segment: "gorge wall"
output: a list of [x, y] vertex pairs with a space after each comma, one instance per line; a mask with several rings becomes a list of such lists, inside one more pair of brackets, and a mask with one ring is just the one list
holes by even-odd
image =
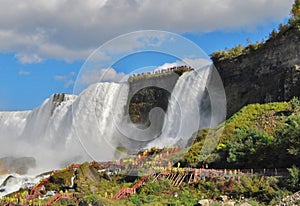
[[[184, 72], [190, 71], [190, 68], [183, 66], [175, 68], [172, 72], [168, 72], [160, 74], [149, 76], [146, 75], [134, 78], [132, 81], [129, 81], [128, 107], [126, 111], [128, 111], [132, 122], [141, 124], [149, 126], [149, 113], [153, 108], [158, 107], [162, 109], [166, 112], [167, 111], [168, 103], [169, 98], [178, 79]], [[162, 125], [163, 119], [159, 119], [160, 122]]]
[[253, 103], [263, 103], [281, 101], [287, 101], [295, 96], [300, 97], [300, 29], [291, 27], [287, 30], [280, 33], [274, 38], [269, 40], [260, 48], [247, 54], [241, 55], [235, 58], [222, 60], [214, 60], [214, 64], [219, 72], [224, 84], [227, 100], [227, 115], [228, 117], [232, 115], [245, 105]]
[[[221, 60], [213, 59], [214, 64], [220, 75], [224, 85], [227, 101], [227, 117], [231, 116], [238, 111], [244, 106], [253, 103], [263, 103], [283, 101], [288, 101], [295, 96], [300, 97], [300, 32], [299, 28], [291, 27], [283, 32], [281, 32], [274, 38], [269, 39], [258, 49], [247, 54], [244, 54], [234, 58], [229, 58]], [[176, 83], [179, 75], [173, 74], [148, 79], [144, 78], [130, 83], [129, 102], [129, 113], [133, 122], [146, 124], [149, 112], [153, 107], [160, 107], [166, 111], [167, 107], [167, 100], [170, 94], [163, 90], [171, 91]], [[145, 88], [142, 90], [139, 88]]]

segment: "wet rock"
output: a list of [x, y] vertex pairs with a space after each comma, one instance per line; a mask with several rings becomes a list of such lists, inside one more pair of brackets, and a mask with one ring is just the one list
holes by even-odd
[[15, 179], [15, 177], [11, 175], [9, 175], [3, 182], [0, 186], [1, 187], [5, 187], [7, 184], [9, 180], [14, 179]]
[[4, 174], [15, 173], [20, 174], [22, 175], [27, 173], [27, 172], [30, 168], [34, 168], [36, 166], [36, 162], [34, 158], [32, 157], [19, 157], [21, 158], [15, 157], [3, 157], [5, 158], [0, 158], [0, 174]]

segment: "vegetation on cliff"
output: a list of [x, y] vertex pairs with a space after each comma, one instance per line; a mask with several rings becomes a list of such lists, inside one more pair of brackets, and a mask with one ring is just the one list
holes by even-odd
[[[122, 200], [116, 200], [112, 197], [122, 188], [129, 188], [140, 179], [121, 173], [112, 174], [102, 165], [98, 163], [84, 163], [75, 168], [59, 170], [52, 173], [39, 192], [44, 199], [34, 198], [30, 203], [44, 204], [50, 200], [54, 194], [72, 194], [73, 200], [61, 199], [52, 205], [180, 205], [195, 205], [198, 200], [206, 198], [217, 200], [222, 194], [239, 203], [244, 198], [253, 205], [272, 205], [288, 194], [300, 190], [300, 100], [297, 96], [288, 102], [276, 102], [264, 104], [250, 104], [242, 109], [217, 128], [213, 129], [203, 129], [194, 136], [195, 142], [180, 161], [182, 167], [202, 168], [207, 163], [209, 167], [225, 169], [231, 172], [230, 176], [212, 176], [195, 181], [186, 181], [179, 185], [175, 186], [174, 181], [167, 178], [156, 178], [151, 175], [146, 183], [137, 188], [136, 194], [129, 195]], [[166, 110], [167, 102], [158, 101], [163, 96], [168, 96], [168, 94], [154, 88], [148, 88], [138, 92], [133, 98], [130, 107], [130, 114], [134, 123], [146, 123], [148, 119], [148, 113], [153, 107], [158, 106]], [[212, 59], [221, 60], [233, 58], [253, 52], [265, 46], [266, 42], [262, 41], [261, 43], [251, 44], [244, 48], [240, 45], [230, 50], [216, 52], [212, 55]], [[290, 29], [299, 29], [300, 19], [300, 0], [295, 0], [292, 10], [292, 15], [288, 25], [279, 25], [279, 32], [274, 30], [270, 35], [270, 42]], [[246, 175], [238, 176], [233, 171], [244, 169], [266, 169], [271, 168], [276, 175], [278, 169], [284, 169], [285, 174], [279, 177], [268, 177], [263, 174]], [[0, 204], [11, 202], [24, 204], [32, 189], [23, 189], [0, 199]], [[201, 153], [205, 141], [209, 141], [208, 134], [218, 134], [223, 132], [216, 148], [209, 154]], [[167, 74], [148, 74], [131, 77], [130, 81], [137, 81], [156, 77]], [[180, 75], [187, 70], [178, 70]], [[215, 206], [224, 204], [216, 201]]]
[[185, 72], [187, 72], [193, 70], [191, 67], [185, 66], [180, 66], [176, 67], [169, 68], [166, 70], [162, 70], [156, 71], [152, 73], [150, 72], [139, 74], [135, 74], [129, 77], [128, 81], [131, 82], [135, 81], [148, 79], [155, 78], [159, 78], [159, 77], [171, 75], [172, 73], [176, 73], [179, 77], [180, 76]]
[[[53, 196], [46, 197], [49, 192], [68, 194], [72, 194], [73, 199], [60, 199], [54, 205], [129, 205], [174, 205], [178, 204], [195, 205], [199, 200], [207, 198], [213, 200], [215, 205], [223, 204], [216, 200], [223, 196], [231, 197], [230, 201], [241, 202], [246, 201], [255, 205], [273, 205], [285, 196], [300, 189], [300, 175], [299, 164], [300, 154], [299, 150], [300, 124], [300, 103], [298, 98], [294, 98], [289, 102], [262, 104], [254, 104], [246, 106], [225, 122], [224, 132], [217, 148], [203, 161], [199, 161], [201, 157], [199, 157], [203, 141], [209, 132], [217, 132], [220, 127], [215, 130], [202, 130], [195, 136], [196, 141], [182, 160], [181, 166], [198, 167], [208, 162], [209, 167], [220, 167], [223, 171], [226, 167], [230, 176], [218, 176], [213, 175], [196, 181], [185, 181], [178, 186], [173, 179], [167, 176], [159, 178], [150, 175], [144, 185], [138, 187], [136, 193], [119, 200], [113, 198], [121, 188], [129, 188], [139, 181], [139, 177], [134, 177], [122, 172], [113, 174], [101, 163], [85, 163], [78, 166], [74, 169], [70, 167], [52, 173], [40, 192], [45, 198], [31, 200], [39, 204], [46, 204]], [[285, 173], [285, 178], [270, 177], [260, 174], [236, 176], [235, 168], [273, 168], [290, 167]], [[7, 196], [1, 201], [16, 201], [26, 202], [26, 194], [30, 194], [30, 190], [22, 189], [18, 192]], [[112, 172], [119, 171], [112, 168]]]
[[207, 155], [206, 157], [200, 157], [203, 144], [209, 132], [218, 132], [218, 129], [211, 130], [208, 129], [200, 131], [195, 136], [196, 141], [192, 146], [189, 151], [184, 157], [182, 163], [189, 166], [199, 167], [203, 164], [208, 163], [213, 167], [222, 168], [286, 168], [295, 165], [300, 166], [300, 154], [299, 150], [300, 146], [300, 103], [298, 98], [294, 98], [289, 102], [283, 102], [263, 104], [252, 104], [243, 108], [224, 123], [224, 131], [217, 147], [212, 154]]
[[221, 50], [213, 52], [210, 56], [214, 62], [216, 61], [220, 61], [226, 59], [232, 59], [237, 57], [241, 55], [244, 55], [249, 54], [263, 47], [269, 41], [273, 40], [278, 36], [282, 35], [288, 30], [292, 28], [296, 28], [300, 30], [300, 2], [299, 0], [295, 0], [295, 2], [293, 5], [291, 12], [291, 16], [288, 22], [288, 24], [280, 24], [278, 28], [278, 31], [274, 29], [269, 35], [269, 39], [265, 41], [263, 38], [261, 42], [251, 43], [251, 39], [246, 39], [249, 44], [245, 47], [241, 44], [234, 47], [230, 49]]

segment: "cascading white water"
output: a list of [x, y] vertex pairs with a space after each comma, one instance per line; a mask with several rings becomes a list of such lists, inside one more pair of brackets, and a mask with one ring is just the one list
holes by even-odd
[[188, 141], [196, 131], [198, 131], [201, 127], [200, 123], [202, 116], [201, 100], [203, 96], [208, 82], [209, 76], [211, 72], [211, 68], [212, 67], [208, 66], [203, 68], [189, 72], [183, 74], [178, 80], [174, 88], [169, 101], [168, 106], [167, 112], [165, 117], [163, 126], [162, 133], [158, 138], [150, 143], [147, 147], [156, 146], [160, 147], [172, 145], [179, 144], [178, 146], [185, 147]]
[[[134, 133], [141, 137], [142, 132], [149, 132], [150, 136], [152, 132], [140, 130], [124, 121], [128, 117], [124, 117], [127, 102], [129, 87], [127, 83], [100, 83], [92, 85], [78, 96], [73, 95], [53, 96], [45, 101], [41, 106], [32, 111], [18, 112], [0, 112], [0, 158], [5, 156], [34, 157], [37, 162], [37, 168], [29, 172], [36, 174], [52, 169], [61, 167], [69, 163], [87, 161], [94, 159], [101, 161], [114, 159], [116, 148], [121, 145], [127, 147], [133, 151], [143, 148], [148, 142], [148, 146], [154, 145], [161, 147], [179, 143], [184, 146], [195, 131], [199, 130], [199, 124], [201, 116], [201, 109], [199, 104], [204, 92], [210, 72], [210, 68], [206, 68], [183, 74], [178, 80], [171, 96], [161, 135], [152, 141], [137, 142], [135, 138], [127, 137]], [[19, 178], [20, 184], [23, 180]]]
[[[99, 83], [91, 86], [79, 96], [71, 95], [54, 95], [40, 106], [32, 111], [20, 112], [0, 112], [0, 158], [6, 156], [13, 156], [22, 157], [27, 156], [34, 157], [41, 172], [55, 168], [58, 168], [75, 161], [81, 162], [91, 160], [91, 157], [98, 160], [110, 160], [114, 158], [115, 146], [118, 142], [118, 137], [114, 136], [123, 117], [128, 95], [128, 85], [124, 83], [120, 84], [116, 83]], [[84, 152], [83, 145], [86, 150]], [[91, 155], [90, 157], [87, 152]]]
[[[19, 190], [21, 188], [25, 188], [34, 186], [37, 183], [43, 178], [41, 177], [37, 177], [29, 175], [22, 175], [16, 174], [12, 174], [10, 175], [0, 175], [0, 198], [6, 195]], [[2, 185], [4, 180], [6, 180], [6, 184], [4, 185]]]
[[[32, 111], [18, 112], [0, 112], [0, 156], [32, 156], [37, 160], [37, 164], [44, 170], [59, 167], [69, 162], [90, 160], [86, 152], [90, 154], [92, 158], [99, 160], [108, 160], [113, 159], [116, 146], [120, 143], [124, 143], [120, 134], [124, 133], [131, 134], [138, 131], [141, 136], [143, 131], [137, 130], [131, 126], [124, 124], [124, 112], [128, 96], [128, 85], [125, 83], [98, 83], [91, 86], [78, 97], [74, 95], [53, 96], [45, 101], [40, 107]], [[186, 142], [199, 127], [201, 109], [199, 105], [206, 86], [208, 77], [210, 72], [210, 67], [183, 74], [179, 79], [175, 87], [171, 96], [161, 135], [155, 140], [150, 143], [150, 145], [162, 146], [167, 145], [174, 144], [180, 140]], [[85, 152], [80, 142], [86, 148]]]
[[100, 83], [92, 86], [82, 94], [80, 96], [73, 106], [73, 131], [80, 140], [86, 151], [93, 159], [102, 160], [113, 160], [115, 151], [119, 136], [115, 135], [119, 129], [118, 126], [122, 121], [125, 111], [125, 107], [127, 103], [128, 91], [128, 85], [124, 83]]
[[[67, 164], [74, 162], [80, 162], [93, 160], [87, 153], [98, 160], [112, 160], [114, 157], [115, 149], [118, 142], [118, 137], [114, 137], [114, 133], [118, 130], [117, 126], [123, 118], [125, 106], [127, 104], [128, 88], [128, 84], [106, 83], [98, 83], [91, 86], [81, 94], [78, 97], [74, 95], [53, 95], [40, 106], [32, 111], [20, 112], [0, 112], [0, 158], [9, 156], [20, 157], [33, 157], [36, 161], [37, 167], [29, 170], [29, 174], [34, 176], [43, 172], [63, 167]], [[13, 192], [21, 187], [28, 185], [26, 178], [32, 176], [20, 176], [13, 173], [16, 171], [8, 171], [9, 173], [4, 176], [0, 176], [0, 180], [7, 176], [12, 175], [16, 177], [11, 180], [12, 184], [7, 184], [4, 188], [0, 188], [0, 197], [9, 192]], [[0, 175], [2, 169], [0, 161]], [[33, 181], [37, 179], [29, 179]], [[85, 151], [82, 146], [87, 150]]]

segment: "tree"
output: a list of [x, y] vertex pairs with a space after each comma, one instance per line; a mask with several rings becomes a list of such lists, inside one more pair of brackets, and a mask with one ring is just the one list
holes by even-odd
[[300, 166], [300, 115], [290, 115], [285, 122], [284, 126], [279, 129], [278, 130], [276, 135], [277, 147], [280, 152], [279, 160], [285, 165], [282, 166], [290, 166], [294, 164], [297, 166]]
[[268, 158], [272, 157], [271, 152], [271, 146], [273, 142], [274, 138], [262, 130], [258, 130], [253, 128], [243, 127], [235, 131], [235, 136], [234, 140], [228, 143], [226, 147], [227, 152], [228, 156], [227, 157], [227, 162], [232, 164], [235, 166], [248, 168], [251, 167], [268, 167], [272, 161]]
[[298, 168], [294, 165], [290, 168], [288, 168], [289, 176], [286, 181], [286, 186], [287, 184], [288, 189], [294, 192], [298, 191], [300, 186], [300, 172], [299, 168]]
[[291, 14], [292, 16], [289, 23], [292, 25], [300, 25], [300, 0], [295, 0], [295, 1], [292, 7]]

